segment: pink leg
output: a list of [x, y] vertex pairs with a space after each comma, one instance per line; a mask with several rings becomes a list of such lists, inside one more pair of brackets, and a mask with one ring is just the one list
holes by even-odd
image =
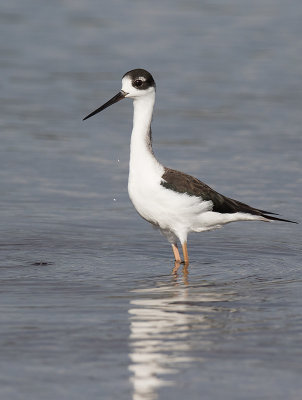
[[184, 242], [182, 245], [183, 254], [184, 258], [184, 263], [186, 266], [189, 265], [189, 260], [187, 246], [187, 242]]
[[175, 261], [180, 263], [181, 262], [181, 258], [178, 250], [177, 244], [172, 244], [172, 249], [174, 254], [175, 260]]

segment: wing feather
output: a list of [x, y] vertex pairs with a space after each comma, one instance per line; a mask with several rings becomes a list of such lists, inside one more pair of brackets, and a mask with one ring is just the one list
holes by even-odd
[[199, 197], [203, 200], [208, 201], [212, 201], [213, 205], [212, 211], [222, 213], [238, 213], [236, 212], [248, 213], [254, 215], [258, 215], [271, 220], [278, 220], [288, 222], [295, 222], [271, 216], [272, 215], [279, 215], [274, 213], [252, 207], [246, 204], [223, 195], [217, 192], [201, 181], [194, 177], [179, 171], [174, 170], [169, 168], [165, 168], [165, 172], [162, 176], [162, 180], [161, 185], [168, 189], [181, 193], [185, 193], [191, 196]]

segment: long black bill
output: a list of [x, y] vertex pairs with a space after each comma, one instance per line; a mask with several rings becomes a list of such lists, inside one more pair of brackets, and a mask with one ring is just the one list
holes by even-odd
[[83, 117], [83, 121], [93, 116], [102, 111], [113, 104], [123, 99], [124, 99], [127, 94], [126, 92], [122, 91], [121, 91], [103, 105], [88, 115], [84, 118]]

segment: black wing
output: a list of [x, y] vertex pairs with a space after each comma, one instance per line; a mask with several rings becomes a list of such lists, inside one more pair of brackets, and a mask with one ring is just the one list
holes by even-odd
[[222, 195], [211, 188], [207, 185], [196, 178], [184, 173], [169, 168], [165, 168], [165, 172], [162, 176], [162, 180], [161, 185], [168, 189], [181, 193], [185, 193], [191, 196], [201, 197], [203, 200], [212, 201], [213, 207], [212, 211], [222, 213], [231, 213], [242, 212], [261, 216], [271, 220], [276, 220], [295, 223], [296, 222], [275, 217], [271, 215], [279, 215], [274, 213], [254, 208], [246, 204]]

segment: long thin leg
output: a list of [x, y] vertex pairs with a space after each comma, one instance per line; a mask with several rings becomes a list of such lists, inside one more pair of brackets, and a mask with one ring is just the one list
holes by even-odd
[[176, 277], [178, 276], [178, 271], [180, 267], [181, 263], [180, 261], [175, 261], [174, 266], [172, 270], [172, 274]]
[[178, 244], [173, 244], [172, 242], [171, 246], [172, 244], [172, 249], [174, 254], [175, 260], [176, 262], [180, 263], [181, 261], [181, 259], [177, 245]]
[[183, 254], [184, 260], [184, 264], [187, 265], [189, 264], [189, 260], [187, 246], [187, 242], [184, 242], [182, 245]]

